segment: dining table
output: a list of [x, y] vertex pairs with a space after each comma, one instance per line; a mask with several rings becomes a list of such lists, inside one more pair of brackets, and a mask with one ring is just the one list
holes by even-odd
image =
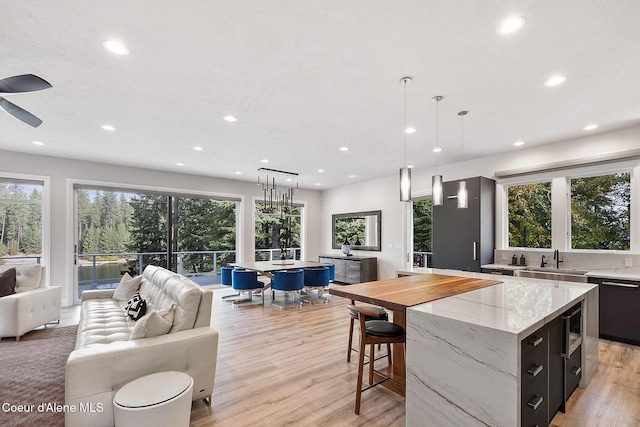
[[303, 261], [291, 259], [286, 259], [282, 260], [254, 261], [232, 263], [231, 265], [238, 268], [242, 268], [250, 270], [254, 270], [273, 280], [275, 271], [284, 270], [298, 269], [320, 267], [326, 266], [328, 264], [310, 261]]
[[[332, 285], [329, 290], [330, 294], [346, 298], [353, 302], [358, 301], [383, 307], [392, 311], [392, 321], [406, 329], [406, 309], [410, 307], [501, 283], [500, 281], [438, 274], [418, 274], [389, 279], [342, 286]], [[374, 381], [381, 381], [385, 379], [385, 375], [394, 381], [384, 381], [382, 385], [405, 397], [406, 383], [405, 351], [404, 343], [395, 343], [392, 347], [392, 364], [379, 374], [374, 372]]]

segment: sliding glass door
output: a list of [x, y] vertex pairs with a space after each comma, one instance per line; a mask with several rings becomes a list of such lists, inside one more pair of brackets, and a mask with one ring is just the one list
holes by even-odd
[[106, 289], [116, 287], [125, 271], [132, 275], [140, 274], [148, 264], [161, 266], [189, 277], [201, 285], [219, 284], [220, 267], [236, 261], [237, 200], [175, 194], [166, 194], [79, 186], [75, 189], [77, 218], [77, 242], [76, 261], [78, 268], [77, 297], [81, 297], [83, 291], [89, 289]]

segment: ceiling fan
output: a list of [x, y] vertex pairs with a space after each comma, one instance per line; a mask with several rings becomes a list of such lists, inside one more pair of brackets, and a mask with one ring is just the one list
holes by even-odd
[[[48, 82], [41, 78], [32, 74], [24, 74], [0, 79], [0, 93], [13, 94], [18, 93], [38, 91], [52, 87]], [[0, 95], [0, 105], [5, 111], [27, 124], [33, 127], [37, 127], [43, 122], [39, 118], [4, 98]]]

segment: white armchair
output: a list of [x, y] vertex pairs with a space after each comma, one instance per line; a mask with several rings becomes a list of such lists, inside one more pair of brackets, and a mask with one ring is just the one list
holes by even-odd
[[0, 337], [15, 337], [18, 342], [21, 336], [37, 327], [59, 319], [61, 311], [61, 287], [49, 287], [45, 285], [45, 267], [38, 264], [30, 265], [0, 265], [0, 272], [5, 271], [11, 268], [16, 267], [16, 294], [0, 297]]

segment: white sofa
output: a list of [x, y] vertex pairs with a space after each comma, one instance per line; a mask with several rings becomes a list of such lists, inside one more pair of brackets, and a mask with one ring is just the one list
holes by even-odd
[[16, 283], [15, 294], [5, 296], [0, 298], [0, 337], [15, 337], [18, 342], [21, 336], [37, 327], [53, 321], [59, 320], [61, 311], [61, 287], [46, 287], [45, 267], [38, 264], [30, 264], [28, 265], [0, 265], [0, 272], [16, 267]]
[[68, 358], [65, 376], [65, 405], [72, 409], [65, 412], [65, 427], [87, 426], [110, 427], [114, 425], [113, 406], [112, 401], [116, 392], [127, 383], [135, 379], [152, 373], [166, 371], [183, 371], [194, 379], [193, 400], [210, 399], [213, 391], [217, 358], [218, 332], [210, 326], [212, 298], [212, 291], [201, 287], [185, 277], [160, 267], [147, 266], [143, 273], [139, 293], [148, 303], [147, 311], [164, 309], [174, 304], [176, 308], [171, 331], [165, 335], [129, 340], [135, 322], [129, 319], [123, 307], [126, 302], [113, 299], [114, 290], [84, 291], [82, 300], [81, 315], [75, 349]]

